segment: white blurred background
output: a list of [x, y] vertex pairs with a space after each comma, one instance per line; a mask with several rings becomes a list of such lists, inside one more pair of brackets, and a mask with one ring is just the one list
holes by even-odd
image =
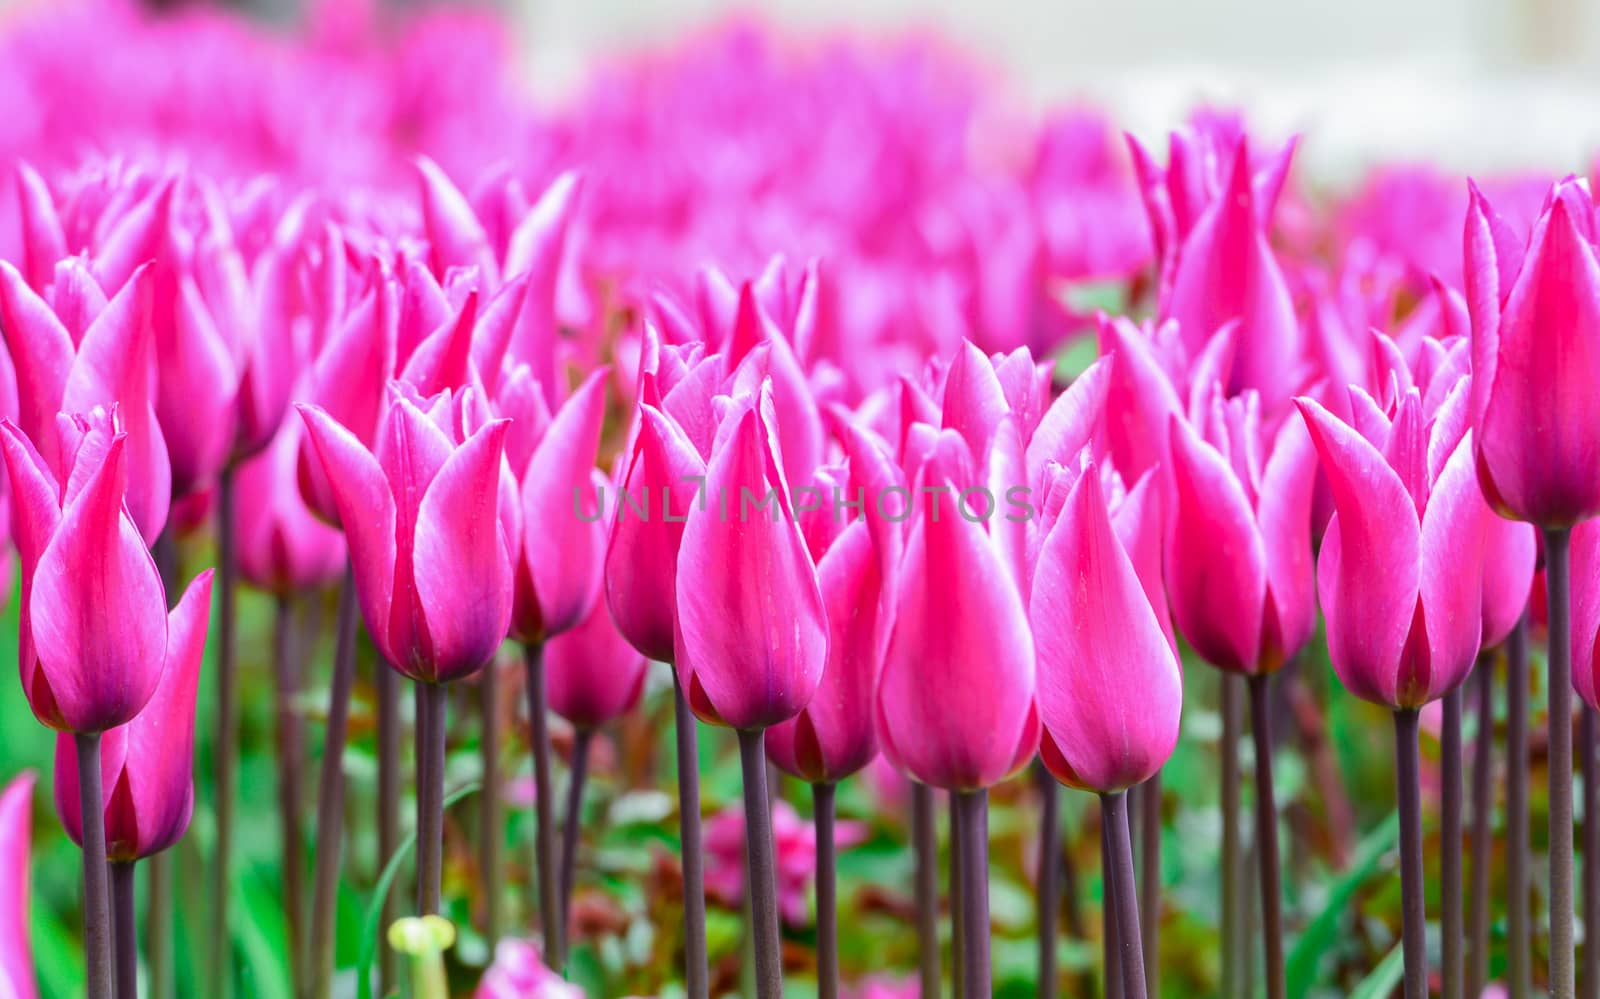
[[924, 26], [939, 29], [1009, 77], [1017, 91], [1038, 105], [1078, 96], [1106, 106], [1123, 126], [1144, 137], [1158, 137], [1199, 100], [1232, 103], [1246, 107], [1252, 124], [1269, 133], [1306, 132], [1302, 166], [1334, 182], [1374, 160], [1421, 159], [1473, 172], [1524, 166], [1585, 171], [1600, 139], [1600, 0], [769, 0], [761, 5], [701, 0], [510, 0], [537, 88], [548, 94], [571, 86], [591, 60], [613, 50], [664, 41], [695, 25], [741, 12], [810, 30], [846, 27], [877, 32]]

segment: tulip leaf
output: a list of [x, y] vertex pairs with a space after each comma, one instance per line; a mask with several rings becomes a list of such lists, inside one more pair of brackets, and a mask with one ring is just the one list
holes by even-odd
[[1404, 958], [1402, 945], [1396, 944], [1386, 957], [1363, 979], [1349, 995], [1349, 999], [1385, 999], [1392, 994], [1396, 986], [1401, 982], [1404, 972]]
[[1330, 887], [1323, 907], [1308, 923], [1287, 958], [1286, 975], [1289, 995], [1307, 995], [1313, 984], [1320, 959], [1338, 945], [1341, 935], [1341, 924], [1355, 896], [1366, 882], [1377, 872], [1384, 858], [1395, 846], [1399, 832], [1398, 815], [1393, 813], [1362, 838], [1347, 870]]
[[[403, 865], [415, 846], [416, 834], [414, 829], [403, 838], [382, 870], [364, 915], [357, 964], [357, 996], [363, 999], [371, 996], [371, 967], [384, 929], [380, 926], [384, 903]], [[442, 803], [446, 809], [482, 788], [480, 782], [473, 782], [447, 795]]]

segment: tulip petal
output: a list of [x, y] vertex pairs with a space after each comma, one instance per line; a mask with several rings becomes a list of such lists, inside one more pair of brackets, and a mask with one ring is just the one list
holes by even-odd
[[706, 474], [703, 458], [677, 425], [653, 406], [640, 406], [640, 425], [618, 497], [605, 556], [606, 601], [621, 633], [640, 652], [654, 660], [671, 662], [673, 655], [673, 623], [676, 618], [676, 588], [677, 558], [687, 515], [697, 499]]
[[120, 848], [126, 861], [146, 857], [175, 845], [188, 827], [193, 805], [193, 750], [196, 697], [211, 607], [212, 569], [197, 575], [169, 615], [165, 661], [161, 682], [146, 708], [126, 728], [126, 754], [135, 763], [124, 770], [136, 824], [136, 843], [107, 845], [115, 857]]
[[827, 653], [828, 627], [815, 567], [788, 509], [787, 490], [763, 414], [767, 392], [760, 404], [753, 399], [727, 418], [736, 422], [708, 465], [706, 483], [711, 504], [691, 511], [683, 535], [676, 580], [680, 649], [691, 661], [686, 668], [724, 723], [739, 729], [764, 728], [794, 716], [809, 702], [820, 680]]
[[1417, 612], [1420, 580], [1421, 528], [1411, 496], [1377, 450], [1314, 401], [1297, 400], [1326, 475], [1337, 512], [1323, 540], [1318, 586], [1327, 623], [1330, 658], [1344, 685], [1357, 697], [1392, 706], [1397, 705], [1400, 661]]
[[442, 276], [452, 267], [477, 267], [485, 282], [495, 282], [497, 275], [496, 262], [487, 235], [466, 198], [437, 165], [425, 156], [418, 156], [414, 162], [418, 177], [424, 229], [430, 245], [430, 262], [436, 274]]
[[1188, 423], [1174, 416], [1169, 423], [1170, 460], [1165, 503], [1169, 518], [1164, 559], [1174, 619], [1179, 630], [1202, 657], [1219, 668], [1253, 673], [1258, 666], [1264, 602], [1267, 591], [1266, 550], [1244, 489], [1224, 459], [1214, 448], [1199, 439]]
[[1317, 458], [1303, 422], [1290, 418], [1279, 429], [1266, 462], [1256, 510], [1266, 557], [1268, 596], [1273, 611], [1268, 620], [1275, 626], [1262, 635], [1262, 658], [1283, 663], [1305, 644], [1315, 626], [1316, 604], [1312, 535], [1312, 510], [1316, 484]]
[[822, 558], [817, 570], [829, 625], [828, 657], [817, 691], [801, 714], [768, 730], [768, 754], [785, 771], [808, 782], [838, 782], [864, 768], [877, 753], [873, 707], [880, 661], [878, 646], [880, 590], [881, 581], [870, 530], [865, 523], [855, 522], [839, 537]]
[[431, 682], [448, 682], [473, 673], [489, 660], [506, 635], [511, 613], [512, 568], [498, 516], [499, 490], [504, 436], [510, 421], [497, 420], [479, 429], [452, 453], [422, 496], [416, 520], [412, 560], [413, 579], [431, 646], [432, 662], [413, 664], [417, 675]]
[[[1098, 431], [1104, 428], [1109, 436], [1116, 439], [1112, 430], [1113, 412], [1119, 414], [1115, 419], [1119, 427], [1126, 427], [1130, 410], [1113, 410], [1108, 403], [1115, 388], [1126, 390], [1130, 380], [1142, 376], [1137, 360], [1131, 360], [1126, 371], [1120, 354], [1099, 358], [1087, 369], [1054, 401], [1041, 419], [1026, 447], [1026, 485], [1037, 492], [1042, 488], [1044, 464], [1052, 460], [1065, 465], [1074, 462], [1078, 454], [1093, 441]], [[1159, 459], [1151, 455], [1152, 463]]]
[[1469, 439], [1459, 443], [1436, 481], [1421, 520], [1421, 564], [1419, 589], [1429, 649], [1428, 699], [1443, 695], [1461, 683], [1473, 666], [1480, 647], [1484, 608], [1485, 570], [1497, 573], [1512, 566], [1485, 566], [1485, 539], [1496, 518], [1483, 501], [1477, 483]]
[[127, 723], [145, 707], [160, 678], [166, 633], [166, 603], [159, 574], [135, 527], [122, 510], [126, 455], [126, 439], [119, 438], [110, 448], [103, 464], [77, 498], [64, 509], [57, 531], [40, 556], [29, 604], [31, 632], [40, 667], [53, 693], [60, 716], [49, 721], [56, 727], [76, 733], [99, 732]]
[[38, 296], [10, 263], [0, 261], [0, 328], [15, 369], [20, 410], [18, 420], [24, 432], [44, 444], [47, 451], [52, 449], [55, 414], [61, 409], [62, 397], [75, 354], [75, 344], [48, 304]]
[[641, 697], [648, 661], [619, 634], [604, 603], [597, 602], [579, 625], [550, 640], [544, 648], [546, 692], [550, 709], [581, 729], [592, 729], [606, 724], [628, 713]]
[[1137, 572], [1112, 527], [1101, 490], [1099, 471], [1091, 465], [1076, 483], [1064, 509], [1045, 542], [1036, 571], [1031, 616], [1038, 657], [1038, 703], [1041, 720], [1083, 787], [1102, 792], [1116, 792], [1143, 781], [1160, 769], [1176, 744], [1183, 690], [1174, 650], [1168, 643]]
[[[1494, 492], [1491, 501], [1519, 518], [1550, 526], [1574, 523], [1600, 510], [1600, 440], [1593, 431], [1600, 423], [1600, 353], [1600, 264], [1579, 230], [1566, 199], [1558, 199], [1534, 232], [1523, 268], [1504, 305], [1495, 346], [1496, 361], [1487, 369], [1475, 368], [1475, 377], [1489, 384], [1474, 422], [1480, 463]], [[1475, 363], [1484, 352], [1475, 346]]]
[[929, 509], [915, 521], [898, 577], [893, 628], [879, 683], [880, 736], [910, 776], [932, 786], [963, 790], [987, 787], [1006, 776], [1034, 705], [1034, 648], [1025, 607], [1010, 570], [980, 524], [969, 521], [958, 513], [948, 458], [940, 456], [931, 467], [926, 485], [948, 489], [930, 497]]
[[329, 483], [331, 494], [345, 531], [359, 599], [369, 634], [392, 663], [398, 661], [392, 654], [389, 623], [394, 595], [397, 556], [396, 507], [389, 483], [380, 464], [351, 432], [318, 406], [300, 403], [297, 408], [304, 420], [310, 445]]
[[522, 547], [520, 573], [528, 573], [533, 593], [519, 595], [519, 603], [533, 602], [531, 607], [518, 609], [516, 628], [527, 635], [549, 637], [579, 625], [599, 597], [606, 539], [594, 471], [605, 413], [607, 368], [593, 373], [556, 414], [521, 478]]

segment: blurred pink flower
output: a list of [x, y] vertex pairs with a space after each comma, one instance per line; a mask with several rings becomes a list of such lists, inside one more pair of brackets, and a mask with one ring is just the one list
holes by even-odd
[[494, 960], [485, 973], [474, 994], [474, 999], [584, 999], [585, 993], [580, 987], [564, 980], [543, 962], [538, 945], [529, 940], [505, 938], [496, 945]]
[[[814, 825], [801, 818], [792, 806], [781, 800], [774, 803], [772, 811], [780, 911], [784, 922], [796, 926], [807, 925], [809, 888], [816, 871], [816, 842]], [[704, 834], [706, 861], [705, 885], [707, 896], [731, 907], [742, 903], [745, 877], [744, 866], [744, 816], [741, 808], [733, 807], [722, 810], [706, 824]], [[867, 830], [862, 822], [838, 821], [835, 827], [836, 847], [842, 850], [865, 841]]]

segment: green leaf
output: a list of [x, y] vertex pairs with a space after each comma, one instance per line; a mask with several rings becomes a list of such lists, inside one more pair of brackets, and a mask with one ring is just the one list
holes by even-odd
[[[414, 829], [404, 837], [383, 869], [367, 907], [363, 920], [360, 947], [357, 963], [357, 996], [363, 999], [371, 996], [371, 968], [382, 931], [381, 922], [383, 905], [403, 864], [415, 846], [416, 834]], [[481, 783], [473, 782], [449, 794], [443, 801], [443, 807], [447, 809], [481, 788]]]
[[290, 999], [292, 992], [289, 970], [285, 962], [287, 950], [281, 903], [260, 867], [253, 867], [245, 877], [235, 879], [231, 889], [233, 911], [246, 913], [249, 918], [233, 920], [231, 926], [236, 947], [245, 959], [242, 971], [247, 994], [268, 999]]
[[1387, 999], [1401, 981], [1404, 973], [1404, 958], [1402, 945], [1397, 944], [1386, 957], [1362, 980], [1350, 994], [1349, 999]]
[[1331, 887], [1323, 907], [1308, 923], [1295, 944], [1286, 962], [1287, 993], [1294, 996], [1306, 996], [1313, 985], [1321, 957], [1337, 946], [1342, 935], [1342, 922], [1356, 894], [1377, 871], [1385, 855], [1393, 849], [1398, 837], [1398, 813], [1392, 813], [1360, 841], [1349, 868]]

